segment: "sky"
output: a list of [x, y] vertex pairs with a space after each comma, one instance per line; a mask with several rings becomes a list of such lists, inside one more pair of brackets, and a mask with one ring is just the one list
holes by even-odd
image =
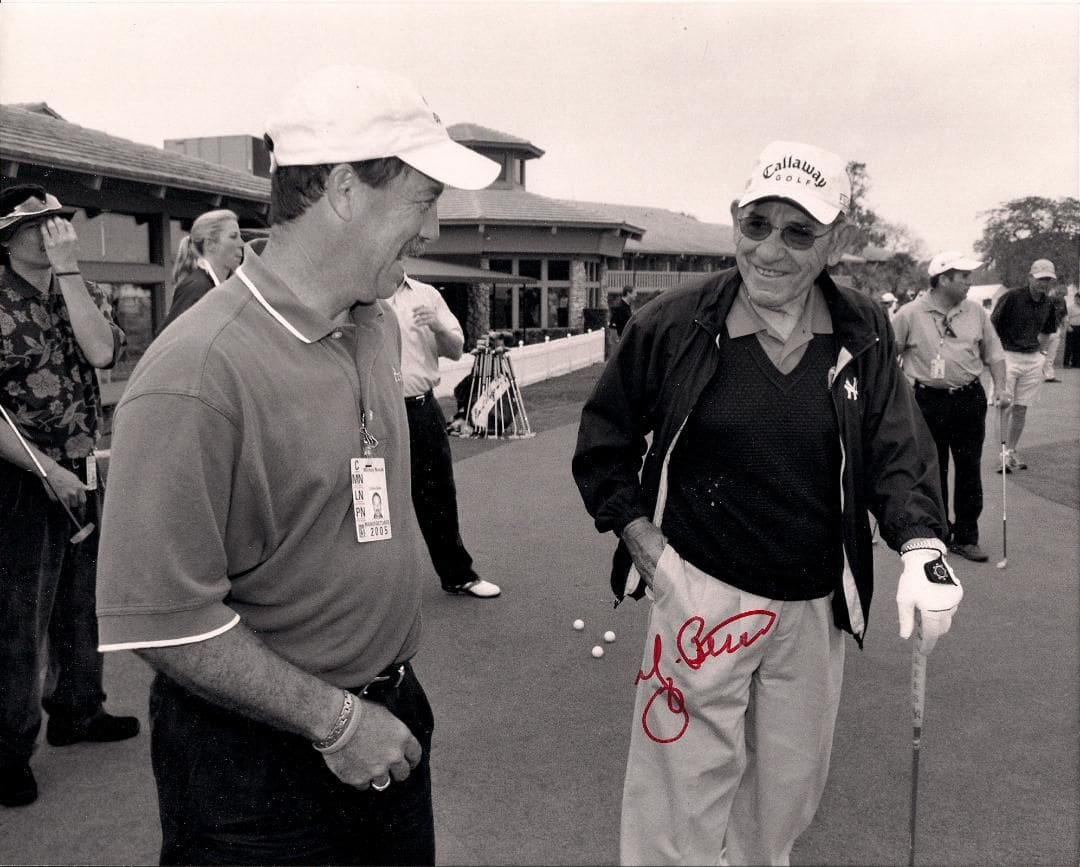
[[970, 252], [983, 230], [979, 213], [1022, 196], [1078, 197], [1078, 70], [1080, 66], [1080, 6], [1070, 3], [636, 3], [506, 2], [434, 3], [56, 2], [5, 0], [0, 6], [0, 103], [45, 101], [68, 121], [157, 147], [167, 138], [261, 133], [279, 92], [306, 73], [328, 63], [361, 63], [393, 69], [410, 77], [446, 123], [473, 122], [524, 138], [546, 152], [528, 165], [528, 190], [550, 197], [669, 208], [712, 222], [730, 223], [729, 206], [744, 185], [762, 148], [775, 138], [809, 142], [866, 164], [871, 186], [865, 202], [887, 221], [904, 225], [933, 252], [948, 249]]

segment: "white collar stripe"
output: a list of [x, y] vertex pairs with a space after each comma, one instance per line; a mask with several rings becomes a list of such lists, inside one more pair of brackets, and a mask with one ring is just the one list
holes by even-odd
[[243, 267], [241, 266], [236, 269], [235, 274], [247, 287], [256, 299], [275, 319], [293, 335], [304, 343], [309, 344], [317, 342], [307, 338], [301, 333], [274, 308], [270, 304], [250, 280], [243, 271]]

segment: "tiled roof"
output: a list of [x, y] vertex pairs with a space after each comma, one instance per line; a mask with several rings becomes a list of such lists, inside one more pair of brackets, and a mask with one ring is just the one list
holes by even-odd
[[625, 246], [626, 254], [666, 255], [735, 256], [731, 225], [707, 223], [688, 215], [656, 207], [621, 205], [592, 202], [575, 202], [578, 206], [606, 215], [609, 219], [622, 221], [644, 228], [644, 235], [639, 239], [629, 239]]
[[269, 202], [269, 180], [192, 157], [169, 152], [73, 124], [58, 117], [42, 103], [31, 108], [0, 104], [0, 158], [17, 162], [32, 162], [39, 165], [157, 185], [221, 194], [249, 201]]
[[438, 204], [440, 223], [511, 223], [521, 225], [564, 225], [585, 228], [621, 228], [633, 234], [639, 234], [642, 228], [639, 224], [579, 203], [543, 197], [518, 188], [492, 188], [476, 191], [466, 191], [447, 187]]
[[466, 145], [473, 146], [486, 146], [505, 147], [517, 150], [528, 150], [534, 157], [541, 157], [546, 152], [527, 140], [519, 137], [473, 123], [458, 123], [450, 126], [447, 130], [452, 139]]

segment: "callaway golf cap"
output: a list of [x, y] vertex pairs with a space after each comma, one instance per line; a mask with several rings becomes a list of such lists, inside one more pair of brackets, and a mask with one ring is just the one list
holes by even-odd
[[439, 117], [410, 82], [398, 74], [372, 67], [339, 65], [323, 68], [292, 86], [265, 125], [275, 165], [282, 166], [348, 163], [395, 156], [420, 172], [448, 186], [472, 190], [487, 187], [499, 173], [501, 165], [451, 140]]
[[7, 239], [13, 234], [18, 226], [29, 221], [37, 222], [54, 215], [70, 217], [76, 209], [63, 206], [56, 197], [46, 192], [39, 184], [18, 184], [3, 188], [0, 192], [0, 238]]
[[1047, 278], [1057, 279], [1055, 267], [1051, 261], [1046, 259], [1040, 259], [1033, 262], [1030, 269], [1030, 276], [1036, 279]]
[[977, 269], [984, 263], [978, 260], [967, 257], [958, 251], [943, 251], [933, 257], [928, 266], [928, 276], [933, 277], [952, 270], [971, 272]]
[[829, 224], [850, 207], [851, 187], [844, 162], [838, 155], [812, 145], [797, 142], [775, 141], [765, 147], [738, 203], [739, 207], [766, 198], [782, 198], [794, 202], [822, 224]]

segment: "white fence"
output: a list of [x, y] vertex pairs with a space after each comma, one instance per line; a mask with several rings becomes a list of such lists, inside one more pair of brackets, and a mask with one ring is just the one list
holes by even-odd
[[[604, 361], [604, 331], [600, 329], [585, 333], [529, 345], [512, 348], [509, 353], [515, 377], [520, 387], [568, 373]], [[434, 391], [436, 397], [446, 397], [452, 395], [454, 386], [471, 372], [474, 358], [473, 354], [467, 353], [458, 360], [440, 359], [440, 371], [441, 381]]]

